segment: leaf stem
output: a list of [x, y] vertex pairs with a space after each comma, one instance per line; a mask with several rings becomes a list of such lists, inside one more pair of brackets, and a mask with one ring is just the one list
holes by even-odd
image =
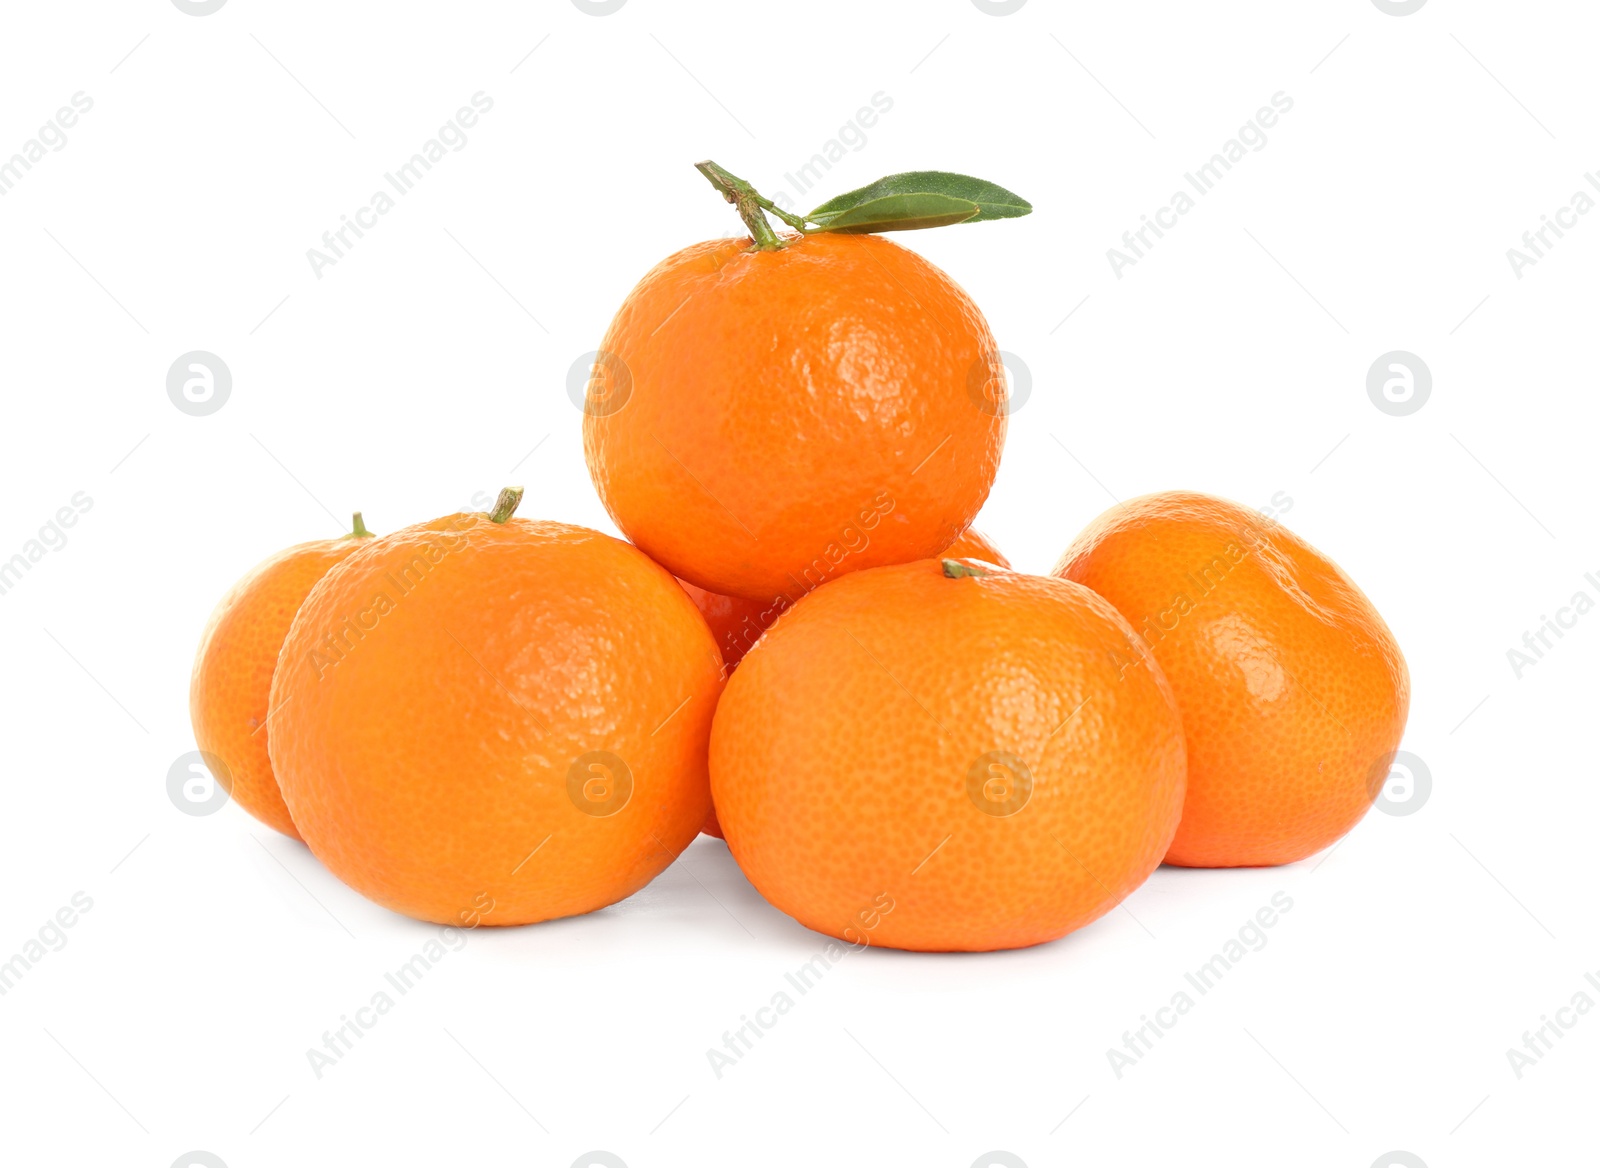
[[709, 159], [695, 164], [697, 169], [723, 196], [727, 202], [734, 204], [751, 235], [757, 250], [768, 251], [777, 250], [787, 245], [773, 230], [763, 212], [770, 212], [792, 228], [804, 232], [809, 231], [804, 218], [783, 210], [762, 195], [747, 181], [734, 175]]

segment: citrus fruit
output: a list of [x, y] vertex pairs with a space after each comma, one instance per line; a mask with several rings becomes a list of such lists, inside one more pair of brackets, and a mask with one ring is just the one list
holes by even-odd
[[[766, 603], [712, 593], [680, 579], [679, 583], [685, 588], [707, 622], [721, 649], [726, 668], [731, 671], [764, 631], [789, 604], [783, 596]], [[1009, 569], [1009, 563], [990, 540], [974, 528], [967, 528], [941, 556], [951, 558], [971, 557]], [[701, 830], [717, 838], [724, 838], [713, 807]]]
[[1176, 707], [1158, 666], [1148, 658], [1122, 671], [1117, 660], [1143, 657], [1138, 638], [1110, 604], [1082, 586], [962, 561], [928, 560], [855, 572], [803, 598], [768, 631], [729, 680], [711, 731], [711, 782], [730, 851], [752, 883], [772, 904], [813, 929], [849, 942], [921, 950], [987, 950], [1031, 945], [1061, 936], [1105, 914], [1138, 886], [1159, 863], [1177, 825], [1184, 790], [1184, 743]]
[[940, 558], [965, 559], [974, 559], [1009, 569], [1011, 565], [991, 539], [976, 529], [969, 527], [942, 553]]
[[335, 875], [370, 899], [408, 916], [447, 924], [517, 924], [588, 912], [628, 896], [657, 875], [693, 839], [710, 806], [706, 767], [708, 729], [721, 684], [717, 648], [693, 604], [669, 574], [627, 543], [581, 527], [510, 518], [521, 492], [507, 490], [490, 513], [458, 514], [413, 526], [366, 544], [315, 586], [290, 629], [273, 686], [269, 750], [286, 802], [307, 844]]
[[680, 578], [679, 582], [706, 621], [718, 646], [723, 661], [729, 670], [736, 666], [748, 650], [789, 602], [781, 596], [764, 602], [710, 592]]
[[1056, 567], [1055, 575], [1084, 584], [1109, 599], [1142, 636], [1172, 685], [1186, 731], [1190, 775], [1183, 818], [1166, 859], [1169, 863], [1203, 867], [1283, 864], [1304, 858], [1334, 843], [1359, 821], [1372, 802], [1405, 727], [1410, 679], [1398, 645], [1372, 604], [1336, 565], [1279, 524], [1234, 503], [1197, 493], [1171, 492], [1139, 498], [1109, 510], [1079, 536]]
[[585, 400], [584, 439], [588, 467], [604, 505], [627, 538], [676, 575], [708, 591], [762, 601], [783, 595], [792, 603], [825, 581], [859, 569], [933, 556], [969, 524], [989, 492], [1003, 445], [1007, 415], [987, 395], [1003, 370], [989, 329], [975, 303], [944, 273], [912, 251], [875, 235], [824, 234], [788, 238], [784, 246], [762, 251], [748, 239], [719, 239], [690, 246], [660, 262], [627, 296], [600, 345]]
[[295, 545], [258, 564], [230, 590], [214, 611], [202, 635], [192, 670], [190, 692], [191, 720], [199, 750], [222, 764], [214, 778], [228, 789], [232, 799], [261, 822], [290, 837], [301, 838], [282, 797], [269, 760], [266, 725], [272, 679], [282, 645], [297, 611], [315, 583], [331, 568], [372, 537], [357, 512], [351, 534], [339, 539], [313, 541]]

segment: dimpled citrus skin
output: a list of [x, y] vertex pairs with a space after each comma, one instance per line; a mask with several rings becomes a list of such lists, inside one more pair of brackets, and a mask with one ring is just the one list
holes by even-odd
[[1202, 867], [1276, 865], [1305, 858], [1337, 841], [1359, 821], [1376, 796], [1369, 776], [1400, 742], [1410, 705], [1408, 669], [1392, 634], [1366, 597], [1337, 566], [1283, 527], [1240, 505], [1198, 493], [1170, 492], [1142, 497], [1108, 511], [1079, 536], [1056, 567], [1055, 574], [1085, 584], [1111, 601], [1150, 644], [1172, 686], [1184, 719], [1189, 757], [1188, 793], [1182, 822], [1166, 859], [1173, 864]]
[[304, 598], [328, 570], [360, 547], [359, 536], [335, 540], [313, 541], [291, 547], [256, 566], [230, 590], [213, 613], [203, 633], [192, 670], [190, 696], [191, 719], [198, 749], [222, 760], [229, 776], [213, 776], [228, 785], [231, 798], [262, 823], [296, 839], [300, 838], [274, 776], [268, 754], [268, 735], [262, 728], [268, 716], [270, 688], [280, 649]]
[[[729, 682], [712, 726], [712, 789], [729, 847], [746, 876], [771, 903], [809, 927], [847, 941], [915, 950], [986, 950], [1027, 946], [1059, 937], [1109, 912], [1156, 868], [1175, 830], [1183, 799], [1185, 760], [1181, 727], [1168, 686], [1152, 660], [1119, 672], [1116, 661], [1143, 656], [1142, 646], [1110, 605], [1086, 589], [1061, 581], [1000, 571], [952, 580], [933, 560], [858, 572], [820, 588], [783, 615], [752, 650]], [[1019, 758], [1033, 778], [1031, 796], [1010, 816], [989, 815], [969, 795], [969, 772], [997, 749]], [[997, 799], [1017, 770], [979, 768], [977, 775], [998, 778]]]
[[602, 408], [591, 395], [583, 424], [587, 465], [605, 506], [626, 536], [674, 574], [712, 592], [764, 601], [782, 595], [794, 601], [824, 581], [855, 570], [934, 555], [967, 526], [990, 491], [1005, 436], [1005, 412], [981, 408], [997, 358], [991, 333], [977, 307], [949, 277], [912, 251], [875, 235], [823, 234], [801, 238], [776, 252], [753, 251], [747, 239], [715, 240], [687, 247], [656, 266], [628, 295], [600, 346], [620, 362], [598, 382], [611, 401]]
[[[706, 620], [721, 649], [727, 669], [731, 671], [764, 631], [790, 603], [781, 596], [768, 604], [709, 592], [685, 581], [679, 580]], [[975, 529], [968, 528], [940, 557], [970, 557], [1009, 568], [1009, 564], [992, 541]], [[702, 827], [702, 832], [720, 839], [724, 837], [713, 808]]]
[[[622, 899], [652, 880], [693, 839], [710, 806], [705, 759], [710, 721], [720, 689], [720, 661], [705, 623], [671, 576], [630, 545], [579, 526], [463, 514], [411, 527], [365, 545], [314, 588], [291, 628], [273, 686], [270, 750], [286, 801], [308, 845], [336, 876], [369, 898], [407, 916], [443, 923], [519, 924], [591, 911]], [[612, 815], [586, 814], [569, 794], [569, 771], [592, 750], [615, 754], [632, 773], [632, 797]], [[616, 769], [577, 767], [581, 800], [586, 776], [603, 799]]]

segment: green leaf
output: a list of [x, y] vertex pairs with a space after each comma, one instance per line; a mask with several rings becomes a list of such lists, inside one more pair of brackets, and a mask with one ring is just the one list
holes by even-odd
[[969, 220], [980, 213], [980, 207], [974, 202], [939, 194], [921, 193], [899, 193], [871, 199], [845, 208], [829, 215], [820, 226], [821, 230], [843, 233], [881, 232], [937, 227]]
[[[901, 230], [939, 226], [956, 222], [974, 222], [1023, 216], [1031, 212], [1032, 206], [1026, 200], [993, 183], [969, 176], [939, 171], [916, 171], [887, 176], [859, 189], [837, 196], [818, 207], [807, 217], [824, 230]], [[957, 216], [957, 202], [976, 206], [976, 212]]]

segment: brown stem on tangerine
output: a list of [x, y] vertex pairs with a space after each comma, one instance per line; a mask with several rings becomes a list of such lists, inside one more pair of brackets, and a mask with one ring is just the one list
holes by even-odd
[[489, 512], [488, 517], [491, 522], [501, 524], [509, 520], [514, 514], [522, 499], [525, 489], [521, 487], [506, 487], [500, 492], [493, 509]]
[[791, 218], [762, 196], [746, 181], [732, 174], [710, 160], [695, 163], [697, 169], [723, 196], [727, 202], [734, 204], [741, 218], [750, 232], [757, 250], [766, 251], [778, 250], [785, 246], [784, 241], [777, 236], [763, 213], [763, 208], [771, 210], [793, 226]]

